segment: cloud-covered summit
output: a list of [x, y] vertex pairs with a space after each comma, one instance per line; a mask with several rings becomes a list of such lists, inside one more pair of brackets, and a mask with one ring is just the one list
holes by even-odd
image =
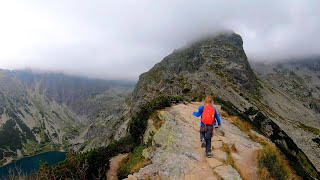
[[189, 1], [177, 0], [149, 1], [145, 0], [137, 1], [101, 1], [97, 0], [43, 1], [30, 0], [30, 1], [12, 0], [0, 2], [0, 20], [1, 24], [0, 33], [0, 68], [14, 69], [19, 68], [28, 68], [63, 72], [107, 79], [136, 79], [139, 74], [147, 70], [169, 53], [195, 39], [225, 29], [231, 29], [240, 34], [244, 40], [244, 47], [250, 60], [263, 61], [273, 61], [281, 59], [289, 59], [294, 57], [315, 56], [320, 54], [320, 43], [319, 39], [320, 25], [320, 2], [315, 0], [300, 1], [296, 0], [271, 1], [227, 0], [215, 1], [211, 0]]

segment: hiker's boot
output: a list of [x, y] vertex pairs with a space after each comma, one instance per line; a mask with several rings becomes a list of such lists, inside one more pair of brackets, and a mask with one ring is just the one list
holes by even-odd
[[212, 157], [212, 153], [210, 152], [206, 152], [206, 156], [207, 158], [211, 158]]
[[205, 139], [202, 139], [201, 142], [201, 147], [206, 147], [206, 143]]

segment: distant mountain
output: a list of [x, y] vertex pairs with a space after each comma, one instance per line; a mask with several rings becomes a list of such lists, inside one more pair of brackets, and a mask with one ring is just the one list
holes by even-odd
[[[289, 98], [293, 99], [297, 102], [297, 106], [286, 110], [287, 114], [291, 114], [291, 119], [295, 119], [297, 129], [291, 131], [292, 136], [295, 136], [298, 142], [305, 145], [301, 148], [310, 151], [309, 157], [315, 160], [318, 170], [320, 169], [320, 165], [319, 161], [320, 157], [320, 57], [313, 57], [311, 58], [303, 58], [274, 63], [262, 63], [252, 62], [253, 68], [259, 73], [261, 78], [275, 88], [279, 90]], [[276, 105], [281, 109], [285, 108], [280, 105]], [[316, 150], [311, 154], [311, 149]], [[303, 116], [297, 116], [297, 114], [303, 114]], [[303, 134], [300, 130], [304, 130]], [[304, 106], [302, 109], [300, 105]]]
[[84, 122], [89, 122], [94, 119], [97, 114], [102, 110], [110, 108], [113, 104], [118, 102], [110, 103], [110, 101], [115, 101], [122, 100], [133, 88], [136, 82], [127, 81], [105, 80], [96, 79], [92, 79], [80, 77], [70, 76], [58, 73], [45, 73], [39, 74], [28, 71], [14, 71], [18, 79], [19, 79], [31, 90], [38, 93], [43, 95], [51, 101], [55, 101], [59, 104], [67, 106], [73, 112]]
[[271, 63], [267, 64], [261, 63], [252, 63], [255, 70], [265, 79], [273, 85], [294, 98], [300, 100], [303, 105], [308, 108], [313, 110], [316, 115], [320, 118], [319, 113], [320, 115], [320, 57], [297, 59], [285, 62]]
[[113, 113], [117, 105], [122, 104], [126, 96], [130, 93], [134, 83], [130, 82], [96, 80], [50, 73], [46, 74], [36, 74], [26, 71], [16, 71], [0, 70], [0, 154], [1, 164], [9, 162], [14, 158], [43, 151], [56, 149], [57, 150], [71, 148], [70, 145], [79, 136], [85, 128], [86, 124], [96, 119], [102, 113]]

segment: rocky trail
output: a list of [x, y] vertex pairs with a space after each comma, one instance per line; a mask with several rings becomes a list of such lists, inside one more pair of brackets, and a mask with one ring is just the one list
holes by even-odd
[[117, 171], [119, 168], [119, 166], [122, 160], [128, 156], [128, 154], [119, 154], [118, 156], [114, 157], [110, 160], [110, 167], [107, 173], [107, 179], [110, 180], [115, 180], [119, 179], [117, 177]]
[[[205, 149], [200, 147], [199, 128], [199, 118], [192, 116], [192, 112], [197, 110], [200, 103], [193, 103], [189, 104], [180, 104], [159, 112], [159, 118], [166, 122], [156, 131], [152, 137], [148, 137], [154, 129], [153, 123], [150, 119], [145, 138], [152, 138], [152, 146], [143, 151], [143, 156], [151, 160], [152, 164], [142, 168], [138, 172], [128, 176], [127, 180], [148, 179], [182, 179], [187, 180], [208, 179], [258, 179], [257, 157], [256, 157], [261, 145], [251, 140], [248, 135], [243, 132], [230, 122], [229, 119], [222, 118], [224, 136], [218, 135], [218, 133], [214, 134], [212, 145], [212, 150], [213, 158], [205, 158]], [[216, 108], [221, 108], [217, 106]]]

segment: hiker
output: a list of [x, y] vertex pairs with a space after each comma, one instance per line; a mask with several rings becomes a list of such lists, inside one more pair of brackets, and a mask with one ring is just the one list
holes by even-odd
[[193, 115], [197, 117], [201, 116], [200, 127], [200, 135], [201, 147], [206, 147], [206, 156], [210, 159], [212, 155], [211, 152], [211, 142], [213, 131], [214, 126], [216, 126], [216, 120], [220, 131], [221, 129], [221, 120], [217, 110], [214, 108], [212, 99], [210, 96], [206, 96], [204, 106], [199, 106], [198, 111], [199, 112], [193, 112]]

